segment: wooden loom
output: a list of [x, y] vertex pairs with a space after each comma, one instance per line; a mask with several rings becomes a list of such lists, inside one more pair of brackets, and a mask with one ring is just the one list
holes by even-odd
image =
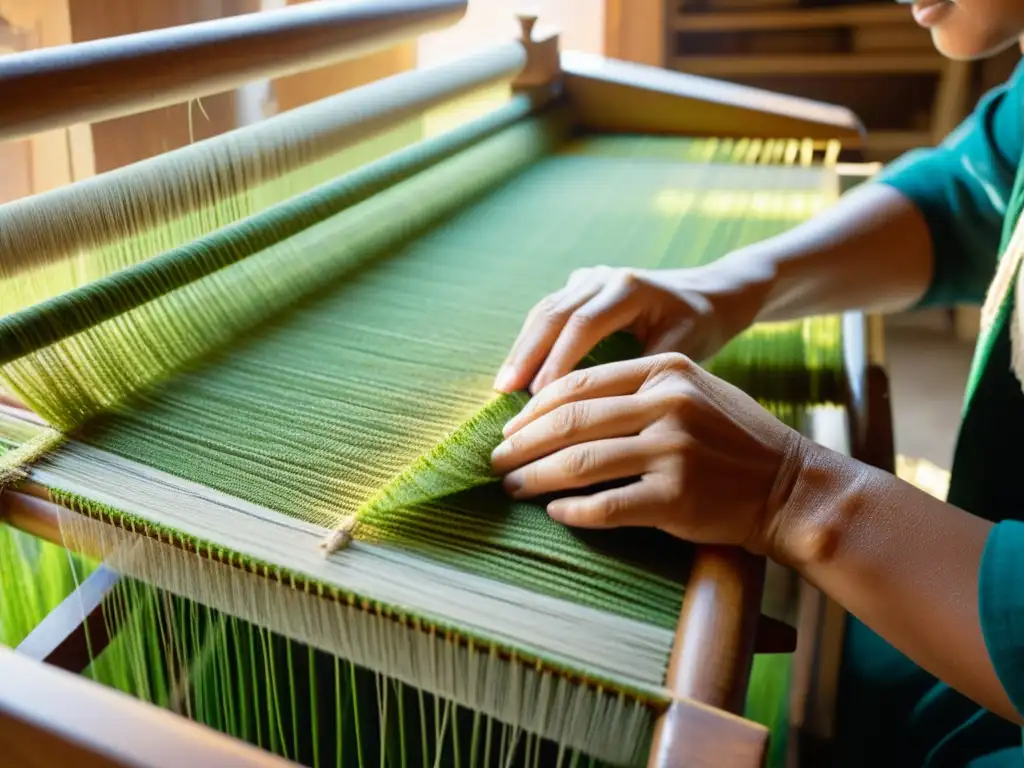
[[[112, 118], [229, 89], [252, 79], [299, 71], [379, 49], [432, 28], [454, 23], [464, 11], [465, 2], [413, 0], [387, 3], [317, 4], [0, 59], [0, 90], [6, 98], [0, 118], [0, 141], [77, 122]], [[768, 730], [740, 717], [754, 651], [796, 652], [796, 724], [808, 723], [812, 735], [827, 736], [842, 619], [814, 590], [804, 588], [797, 637], [790, 627], [759, 615], [766, 578], [766, 562], [729, 548], [704, 547], [698, 551], [687, 589], [665, 685], [676, 700], [659, 718], [650, 766], [757, 766], [767, 752]], [[15, 765], [279, 765], [285, 761], [208, 729], [75, 677], [88, 663], [87, 637], [95, 652], [105, 641], [104, 602], [118, 584], [118, 574], [102, 566], [13, 652], [0, 648], [0, 747]], [[508, 60], [514, 87], [542, 101], [561, 95], [574, 104], [580, 123], [591, 131], [748, 137], [800, 136], [857, 147], [862, 131], [856, 118], [845, 109], [589, 55], [559, 54], [557, 35], [535, 33], [533, 18], [524, 18], [521, 54]], [[852, 314], [843, 320], [848, 400], [844, 425], [825, 425], [813, 437], [889, 470], [893, 462], [885, 375], [865, 318]], [[59, 511], [42, 487], [25, 484], [0, 496], [0, 521], [60, 544]], [[427, 85], [420, 74], [407, 75], [412, 106], [393, 105], [373, 117], [374, 127], [390, 126], [414, 110], [435, 105], [484, 82], [436, 83], [430, 94], [417, 99], [413, 88]], [[352, 140], [365, 136], [366, 126], [351, 124]], [[1, 407], [15, 412], [21, 404], [10, 401]], [[121, 66], [131, 61], [130, 76]]]

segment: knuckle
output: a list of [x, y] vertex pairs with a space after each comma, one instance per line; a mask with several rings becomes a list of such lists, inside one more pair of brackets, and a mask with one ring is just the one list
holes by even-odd
[[576, 436], [581, 430], [586, 415], [583, 407], [578, 405], [567, 405], [559, 408], [552, 414], [555, 432], [561, 437], [566, 439], [570, 439]]
[[675, 391], [666, 393], [659, 398], [662, 405], [667, 408], [670, 412], [684, 416], [694, 411], [699, 403], [693, 393], [682, 391]]
[[562, 467], [565, 473], [571, 476], [583, 475], [588, 474], [593, 465], [593, 458], [590, 451], [584, 449], [580, 449], [566, 452], [562, 459]]
[[621, 494], [616, 494], [604, 498], [599, 502], [594, 511], [594, 515], [605, 525], [612, 525], [626, 517], [629, 509], [626, 498]]
[[590, 387], [591, 381], [591, 375], [585, 370], [572, 372], [563, 378], [562, 383], [562, 388], [565, 396], [570, 397], [574, 397], [583, 393]]
[[517, 432], [506, 439], [507, 454], [514, 456], [520, 456], [526, 447], [523, 437], [522, 432]]
[[678, 458], [685, 459], [692, 456], [699, 450], [699, 446], [696, 440], [688, 434], [682, 433], [673, 436], [670, 440], [667, 447], [670, 454]]
[[685, 375], [690, 375], [694, 372], [696, 365], [689, 357], [677, 352], [667, 352], [659, 356], [661, 364], [666, 370]]
[[622, 287], [633, 287], [642, 283], [641, 277], [637, 271], [631, 268], [622, 268], [617, 271], [615, 278], [615, 282]]
[[566, 313], [561, 306], [561, 298], [559, 294], [550, 294], [542, 299], [535, 307], [536, 314], [541, 317], [550, 320], [557, 320], [565, 317]]
[[570, 282], [582, 279], [587, 277], [594, 273], [599, 268], [583, 267], [572, 270], [569, 280]]
[[594, 323], [600, 317], [600, 312], [590, 309], [584, 307], [576, 310], [568, 319], [567, 325], [572, 331], [577, 332], [586, 329]]

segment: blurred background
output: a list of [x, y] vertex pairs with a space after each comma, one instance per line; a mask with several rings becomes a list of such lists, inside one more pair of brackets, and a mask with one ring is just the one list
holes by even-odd
[[[525, 3], [506, 0], [470, 0], [468, 15], [458, 26], [382, 53], [290, 77], [254, 83], [236, 91], [127, 118], [46, 133], [18, 142], [0, 143], [0, 203], [67, 184], [232, 129], [405, 70], [438, 63], [517, 35], [514, 13], [527, 9], [561, 31], [563, 49], [580, 50], [843, 105], [855, 110], [867, 127], [867, 145], [857, 160], [887, 162], [909, 149], [936, 144], [970, 111], [982, 93], [1007, 78], [1021, 55], [1017, 48], [980, 63], [948, 62], [933, 50], [929, 34], [914, 24], [908, 6], [874, 0], [549, 0]], [[886, 319], [887, 361], [893, 381], [897, 444], [904, 472], [940, 489], [950, 462], [959, 409], [978, 320], [976, 307], [947, 312], [911, 313]], [[299, 0], [0, 0], [0, 55], [246, 13], [272, 10]], [[403, 141], [414, 141], [468, 115], [431, 113], [411, 123]], [[462, 109], [472, 113], [488, 105], [466, 104]]]

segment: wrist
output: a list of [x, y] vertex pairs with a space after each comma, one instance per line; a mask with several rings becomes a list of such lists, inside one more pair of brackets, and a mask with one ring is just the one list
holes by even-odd
[[778, 267], [760, 244], [756, 244], [727, 255], [715, 264], [721, 269], [729, 273], [732, 289], [724, 299], [723, 303], [730, 306], [722, 308], [748, 319], [748, 325], [762, 320], [776, 290], [779, 277]]
[[762, 552], [775, 561], [800, 571], [831, 559], [838, 548], [844, 531], [859, 507], [860, 492], [865, 486], [865, 474], [875, 471], [801, 435], [779, 476], [773, 501], [766, 512], [767, 517], [763, 530]]

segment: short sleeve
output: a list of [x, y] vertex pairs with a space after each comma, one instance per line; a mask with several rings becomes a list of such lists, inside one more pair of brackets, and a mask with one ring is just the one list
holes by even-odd
[[1004, 219], [1012, 192], [1022, 151], [1024, 121], [1020, 112], [1024, 101], [1024, 65], [1022, 61], [1008, 82], [988, 92], [981, 100], [972, 114], [937, 147], [912, 151], [891, 164], [878, 178], [878, 182], [890, 185], [907, 197], [920, 209], [927, 223], [933, 244], [934, 264], [932, 283], [921, 301], [922, 305], [951, 305], [957, 303], [981, 303], [994, 273], [999, 253]]
[[1003, 521], [995, 526], [990, 533], [982, 558], [979, 581], [979, 604], [981, 624], [986, 645], [998, 677], [1016, 710], [1024, 717], [1024, 523], [1017, 521]]

